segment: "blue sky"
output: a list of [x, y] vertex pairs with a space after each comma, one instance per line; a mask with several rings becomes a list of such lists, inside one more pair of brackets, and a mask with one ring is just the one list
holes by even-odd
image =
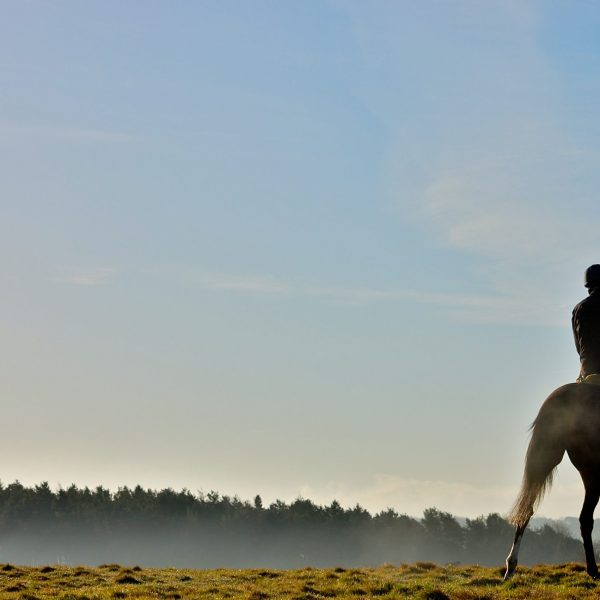
[[[583, 296], [583, 270], [598, 257], [599, 175], [600, 10], [592, 2], [335, 2], [9, 2], [4, 3], [0, 23], [0, 247], [1, 299], [0, 395], [7, 427], [0, 444], [6, 460], [0, 477], [29, 483], [173, 486], [290, 500], [298, 496], [416, 514], [431, 505], [466, 516], [508, 510], [519, 483], [528, 427], [544, 397], [556, 386], [575, 379], [579, 367], [570, 332], [570, 311]], [[567, 463], [541, 512], [548, 515], [577, 514], [583, 493], [575, 472]]]

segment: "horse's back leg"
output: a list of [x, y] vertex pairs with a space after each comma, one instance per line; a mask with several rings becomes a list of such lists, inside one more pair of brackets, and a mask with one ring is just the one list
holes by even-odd
[[592, 533], [594, 522], [594, 511], [600, 498], [600, 482], [594, 481], [582, 475], [585, 488], [585, 497], [579, 519], [582, 538], [585, 552], [587, 571], [590, 576], [595, 579], [599, 579], [599, 572], [596, 562], [592, 539]]
[[514, 572], [517, 566], [519, 550], [523, 535], [536, 506], [552, 483], [553, 474], [554, 470], [561, 461], [565, 451], [565, 446], [557, 432], [561, 432], [553, 416], [550, 420], [540, 412], [534, 424], [531, 440], [528, 447], [525, 464], [525, 468], [521, 490], [509, 517], [509, 521], [517, 527], [512, 547], [506, 562], [507, 567], [504, 578], [509, 578]]
[[504, 580], [509, 579], [515, 572], [518, 562], [518, 556], [521, 542], [524, 533], [529, 521], [527, 518], [527, 522], [517, 527], [512, 547], [509, 555], [506, 560], [506, 569], [504, 577]]

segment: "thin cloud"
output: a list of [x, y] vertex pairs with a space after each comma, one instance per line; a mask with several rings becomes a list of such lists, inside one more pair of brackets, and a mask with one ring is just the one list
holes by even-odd
[[[549, 149], [534, 160], [518, 157], [501, 167], [482, 169], [469, 169], [469, 161], [445, 170], [433, 179], [424, 191], [421, 215], [424, 226], [449, 247], [479, 257], [483, 266], [479, 275], [496, 295], [511, 299], [512, 309], [495, 314], [496, 322], [566, 324], [576, 295], [581, 293], [580, 283], [583, 271], [590, 263], [597, 262], [598, 233], [587, 190], [598, 187], [598, 159], [592, 154], [582, 152], [577, 162]], [[476, 312], [466, 316], [471, 320], [487, 320], [489, 315]]]
[[56, 141], [90, 143], [119, 143], [132, 141], [135, 138], [129, 134], [117, 131], [91, 128], [73, 127], [60, 127], [44, 125], [21, 123], [1, 123], [0, 130], [6, 135], [12, 134], [22, 136], [48, 139]]
[[[527, 159], [516, 157], [513, 163], [502, 168], [470, 169], [468, 165], [455, 167], [438, 174], [425, 189], [421, 215], [433, 226], [448, 245], [495, 259], [508, 259], [527, 264], [545, 262], [551, 257], [562, 258], [576, 255], [595, 246], [597, 237], [596, 228], [582, 212], [565, 210], [564, 198], [570, 197], [578, 205], [577, 190], [569, 189], [569, 181], [575, 174], [579, 178], [588, 178], [597, 165], [597, 160], [582, 160], [576, 165], [572, 165], [567, 174], [558, 157], [547, 157], [544, 167], [535, 167]], [[556, 243], [562, 240], [569, 240], [568, 244]]]
[[[358, 503], [373, 513], [392, 507], [399, 512], [415, 516], [420, 516], [425, 508], [435, 507], [458, 516], [474, 517], [492, 512], [507, 513], [515, 499], [518, 489], [518, 482], [513, 486], [491, 485], [477, 485], [466, 482], [453, 482], [438, 480], [407, 478], [387, 473], [374, 474], [370, 482], [362, 486], [351, 486], [338, 482], [331, 482], [325, 486], [314, 487], [308, 484], [301, 487], [299, 492], [302, 497], [309, 498], [319, 503], [329, 504], [334, 498], [343, 505], [350, 506]], [[545, 499], [538, 516], [544, 515], [557, 518], [564, 516], [564, 506], [577, 506], [581, 500], [580, 485], [563, 485], [554, 487], [551, 495]]]
[[57, 273], [52, 276], [51, 280], [55, 282], [81, 286], [98, 286], [108, 284], [112, 282], [117, 272], [115, 268], [111, 267], [75, 268], [69, 268], [65, 267], [57, 270]]
[[538, 302], [535, 306], [524, 302], [522, 298], [512, 295], [484, 295], [431, 292], [405, 289], [401, 290], [377, 288], [324, 286], [302, 283], [295, 283], [265, 276], [249, 275], [240, 276], [199, 273], [188, 273], [185, 278], [186, 283], [211, 291], [238, 294], [248, 294], [269, 297], [301, 297], [357, 307], [378, 303], [413, 303], [434, 306], [450, 319], [470, 323], [510, 323], [545, 325], [557, 325], [562, 323], [561, 314], [551, 303]]
[[233, 277], [210, 275], [200, 276], [197, 279], [201, 286], [211, 290], [220, 291], [227, 291], [243, 293], [253, 293], [271, 295], [278, 295], [294, 293], [295, 291], [293, 287], [285, 283], [276, 280], [258, 276]]
[[[457, 261], [466, 254], [475, 259], [471, 277], [487, 289], [494, 302], [502, 298], [501, 307], [462, 311], [456, 304], [448, 309], [453, 318], [487, 322], [538, 323], [567, 323], [584, 268], [597, 260], [597, 210], [589, 192], [600, 187], [598, 148], [593, 139], [572, 126], [563, 102], [569, 84], [539, 39], [543, 19], [535, 5], [510, 1], [486, 3], [485, 7], [477, 2], [456, 3], [435, 11], [419, 6], [408, 8], [391, 5], [382, 13], [370, 13], [358, 4], [348, 8], [365, 69], [384, 74], [387, 85], [384, 95], [379, 88], [367, 86], [357, 89], [361, 100], [386, 128], [390, 138], [383, 162], [386, 189], [400, 219], [420, 229], [426, 238], [455, 252]], [[446, 52], [443, 58], [428, 51], [429, 37], [438, 33]], [[484, 32], [494, 32], [494, 43], [480, 44]], [[419, 70], [414, 69], [410, 56], [420, 55]], [[447, 69], [457, 66], [451, 79], [446, 77]], [[458, 27], [447, 28], [450, 18]], [[527, 307], [543, 305], [538, 312]], [[423, 99], [415, 105], [413, 95]]]
[[501, 486], [479, 486], [464, 482], [453, 482], [399, 477], [392, 474], [380, 473], [374, 475], [371, 481], [362, 487], [353, 487], [342, 483], [330, 482], [324, 489], [318, 490], [306, 485], [301, 488], [302, 497], [315, 498], [319, 501], [327, 502], [334, 498], [346, 505], [360, 504], [372, 512], [393, 508], [400, 512], [418, 517], [426, 507], [435, 507], [459, 516], [475, 516], [492, 512], [507, 512], [517, 492], [517, 487]]

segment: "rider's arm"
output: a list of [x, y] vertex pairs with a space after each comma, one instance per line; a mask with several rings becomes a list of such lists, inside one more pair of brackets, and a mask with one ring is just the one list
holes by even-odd
[[577, 330], [578, 329], [577, 324], [577, 313], [576, 315], [577, 308], [573, 310], [572, 319], [572, 327], [573, 333], [576, 349], [578, 354], [580, 354], [580, 345], [579, 338]]

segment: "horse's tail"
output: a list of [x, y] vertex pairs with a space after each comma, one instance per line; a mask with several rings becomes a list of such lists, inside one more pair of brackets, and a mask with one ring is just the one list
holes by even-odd
[[535, 509], [551, 486], [555, 469], [561, 461], [565, 452], [565, 448], [560, 430], [560, 416], [553, 411], [544, 411], [544, 406], [531, 426], [532, 432], [526, 455], [524, 474], [521, 489], [514, 505], [508, 516], [509, 522], [518, 527], [526, 526]]

